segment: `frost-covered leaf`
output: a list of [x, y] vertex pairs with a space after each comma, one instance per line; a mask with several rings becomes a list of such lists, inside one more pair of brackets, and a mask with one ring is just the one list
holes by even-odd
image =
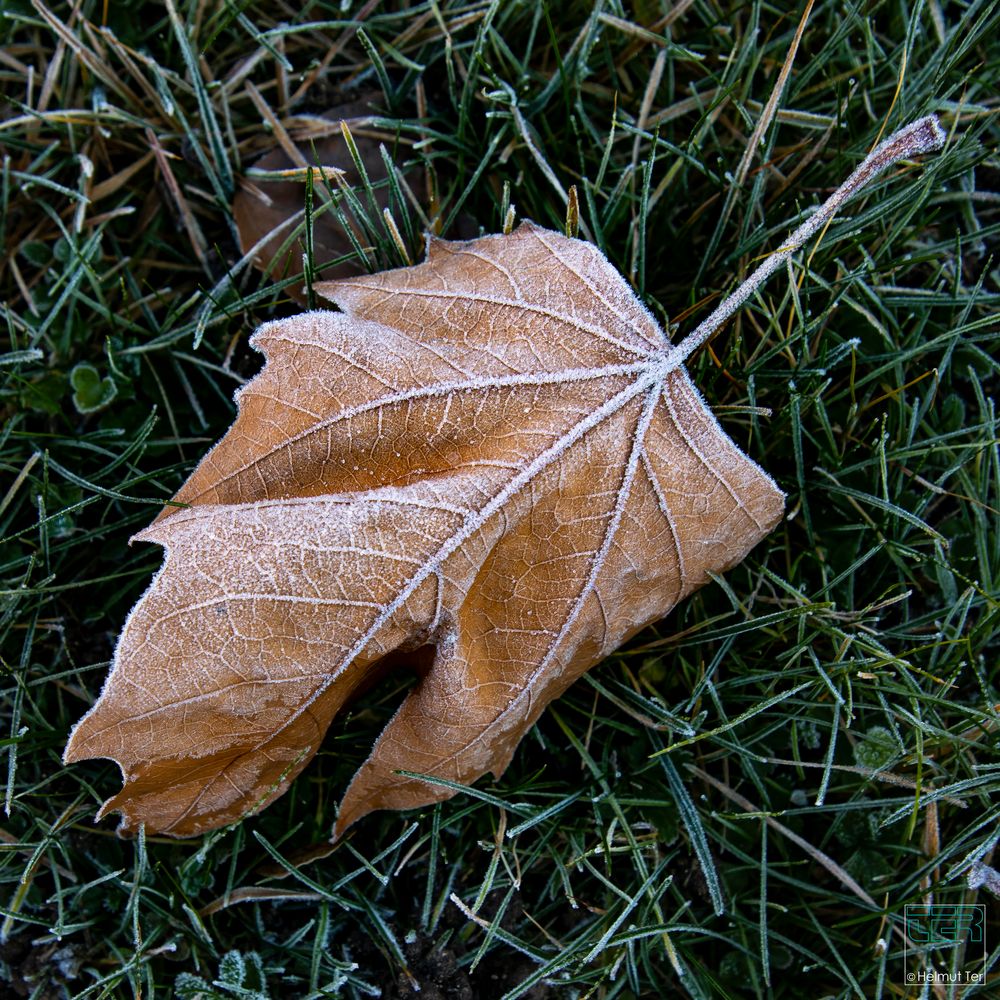
[[258, 810], [283, 792], [317, 750], [336, 711], [386, 662], [419, 664], [424, 672], [349, 787], [337, 819], [337, 833], [373, 809], [415, 807], [448, 797], [452, 790], [398, 774], [408, 770], [463, 784], [505, 769], [522, 737], [548, 704], [580, 675], [715, 574], [739, 562], [781, 517], [784, 497], [769, 477], [735, 446], [712, 416], [682, 365], [687, 356], [861, 184], [897, 158], [939, 143], [937, 124], [927, 118], [887, 141], [744, 285], [680, 345], [672, 345], [620, 275], [593, 246], [525, 223], [512, 234], [456, 243], [431, 240], [425, 264], [318, 286], [343, 312], [311, 312], [262, 326], [252, 341], [268, 357], [265, 369], [239, 395], [239, 419], [176, 495], [187, 508], [168, 507], [138, 538], [165, 546], [166, 563], [126, 623], [101, 700], [73, 731], [65, 758], [112, 757], [122, 768], [126, 786], [101, 809], [121, 812], [123, 831], [138, 825], [179, 836], [200, 833]]

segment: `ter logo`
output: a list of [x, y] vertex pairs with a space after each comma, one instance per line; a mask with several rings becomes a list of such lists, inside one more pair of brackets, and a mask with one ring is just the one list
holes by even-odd
[[939, 947], [955, 946], [963, 943], [979, 944], [984, 942], [985, 909], [976, 905], [946, 904], [928, 904], [924, 905], [906, 905], [905, 910], [906, 932], [916, 946]]

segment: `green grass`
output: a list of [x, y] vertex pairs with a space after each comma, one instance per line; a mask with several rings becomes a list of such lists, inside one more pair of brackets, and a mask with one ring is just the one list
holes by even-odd
[[[781, 4], [433, 3], [80, 3], [51, 5], [8, 0], [1, 5], [0, 265], [0, 653], [5, 814], [0, 820], [0, 995], [7, 997], [409, 997], [561, 997], [890, 997], [904, 995], [903, 906], [924, 901], [987, 904], [988, 978], [1000, 981], [1000, 922], [987, 882], [1000, 815], [998, 334], [998, 101], [1000, 10], [995, 3], [815, 3], [777, 104], [768, 105], [803, 12]], [[415, 195], [413, 203], [385, 170], [369, 183], [397, 185], [392, 206], [405, 249], [418, 260], [422, 214], [445, 235], [500, 231], [509, 212], [561, 230], [575, 184], [581, 233], [601, 247], [661, 319], [686, 331], [856, 165], [882, 132], [936, 111], [950, 136], [945, 150], [877, 181], [690, 364], [693, 374], [728, 430], [788, 493], [787, 519], [746, 561], [593, 671], [541, 718], [505, 775], [422, 812], [369, 816], [333, 854], [309, 861], [308, 847], [327, 838], [340, 794], [401, 695], [397, 679], [333, 724], [322, 752], [286, 795], [261, 815], [197, 841], [121, 840], [91, 815], [120, 784], [112, 763], [60, 764], [67, 731], [98, 695], [121, 623], [160, 562], [160, 549], [126, 546], [233, 418], [232, 391], [260, 365], [246, 339], [259, 322], [298, 311], [278, 281], [241, 266], [230, 201], [248, 167], [272, 142], [249, 83], [280, 122], [372, 91], [388, 155]], [[398, 266], [402, 251], [376, 214], [362, 228], [368, 267]], [[368, 190], [332, 199], [366, 217]], [[939, 960], [982, 972], [971, 955], [944, 949]], [[942, 996], [990, 995], [966, 986]]]

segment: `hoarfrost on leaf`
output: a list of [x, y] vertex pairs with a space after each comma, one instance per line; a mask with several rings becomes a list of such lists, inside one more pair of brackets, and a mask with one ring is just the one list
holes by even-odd
[[771, 479], [729, 440], [696, 391], [682, 362], [857, 189], [892, 162], [941, 143], [937, 122], [925, 118], [893, 136], [863, 162], [854, 175], [685, 340], [675, 347], [597, 248], [525, 222], [514, 233], [455, 243], [431, 239], [423, 265], [316, 286], [343, 312], [309, 312], [261, 327], [251, 341], [268, 358], [264, 370], [240, 392], [238, 420], [198, 467], [157, 521], [135, 537], [165, 547], [164, 565], [125, 623], [103, 695], [72, 733], [64, 759], [113, 757], [123, 770], [124, 788], [101, 808], [121, 813], [121, 826], [187, 837], [235, 821], [275, 800], [315, 754], [334, 715], [374, 672], [410, 661], [423, 673], [346, 791], [334, 834], [374, 809], [416, 807], [449, 797], [454, 789], [399, 774], [414, 771], [460, 785], [504, 771], [527, 728], [576, 678], [711, 577], [737, 563], [781, 518], [784, 497]]

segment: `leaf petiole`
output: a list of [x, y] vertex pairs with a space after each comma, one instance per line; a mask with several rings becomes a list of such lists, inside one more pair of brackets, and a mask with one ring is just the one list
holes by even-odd
[[672, 351], [671, 360], [678, 364], [682, 363], [720, 328], [777, 269], [815, 233], [825, 225], [846, 201], [886, 169], [900, 160], [939, 149], [944, 145], [945, 135], [936, 117], [931, 115], [916, 121], [894, 133], [870, 153], [842, 185], [800, 226], [791, 234], [782, 247], [772, 254], [690, 334]]

